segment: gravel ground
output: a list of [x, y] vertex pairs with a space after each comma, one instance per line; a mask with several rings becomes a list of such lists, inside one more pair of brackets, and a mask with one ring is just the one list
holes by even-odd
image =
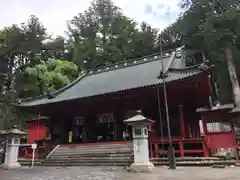
[[219, 169], [207, 167], [178, 167], [176, 171], [169, 170], [165, 167], [156, 167], [152, 173], [144, 173], [140, 174], [126, 172], [123, 168], [117, 167], [36, 167], [32, 169], [28, 168], [23, 168], [16, 170], [6, 170], [0, 169], [0, 180], [235, 180], [240, 179], [240, 168], [231, 168]]

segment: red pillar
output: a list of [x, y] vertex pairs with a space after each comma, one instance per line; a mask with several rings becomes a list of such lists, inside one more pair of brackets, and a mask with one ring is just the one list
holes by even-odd
[[203, 152], [204, 157], [209, 157], [209, 152], [207, 147], [205, 143], [206, 142], [202, 142], [202, 146]]
[[183, 142], [179, 142], [180, 154], [181, 157], [184, 157], [184, 147]]
[[207, 138], [206, 140], [207, 136], [206, 137], [207, 133], [207, 128], [206, 121], [205, 121], [203, 116], [201, 116], [203, 130], [204, 136], [204, 143], [203, 141], [202, 146], [204, 157], [209, 157], [209, 151], [207, 145], [207, 141], [206, 143]]
[[183, 109], [183, 105], [179, 105], [178, 108], [179, 108], [180, 118], [180, 129], [181, 137], [184, 138], [185, 136], [185, 127], [184, 116]]
[[239, 160], [238, 151], [238, 143], [236, 138], [234, 125], [232, 121], [230, 121], [230, 125], [233, 138], [234, 136], [235, 144], [235, 159], [238, 160]]
[[203, 130], [204, 135], [208, 134], [207, 133], [207, 126], [205, 121], [202, 115], [201, 117]]

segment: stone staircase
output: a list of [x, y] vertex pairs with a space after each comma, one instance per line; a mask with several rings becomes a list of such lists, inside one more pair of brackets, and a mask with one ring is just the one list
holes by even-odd
[[[183, 158], [180, 157], [176, 158], [176, 165], [179, 166], [209, 166], [224, 165], [229, 166], [231, 165], [235, 165], [236, 161], [232, 159], [233, 160], [226, 160], [222, 158], [214, 157], [181, 157]], [[158, 166], [165, 165], [165, 166], [169, 165], [168, 158], [152, 158], [151, 161], [154, 165], [160, 165]]]
[[42, 162], [36, 165], [49, 166], [126, 166], [130, 165], [133, 161], [133, 142], [116, 143], [118, 142], [109, 144], [105, 143], [88, 144], [80, 145], [61, 145], [57, 148], [55, 150], [50, 156]]
[[[71, 145], [63, 145], [57, 146], [47, 159], [37, 160], [35, 162], [35, 166], [126, 166], [130, 165], [133, 161], [134, 157], [133, 156], [133, 142], [115, 142], [113, 143], [99, 143]], [[186, 157], [182, 158], [176, 158], [177, 166], [203, 166], [226, 165], [235, 165], [236, 161], [234, 160], [226, 160], [222, 158], [214, 157], [207, 157], [209, 158], [201, 157]], [[168, 158], [152, 158], [151, 161], [155, 166], [168, 165]], [[31, 166], [31, 159], [19, 159], [19, 163], [26, 166]]]

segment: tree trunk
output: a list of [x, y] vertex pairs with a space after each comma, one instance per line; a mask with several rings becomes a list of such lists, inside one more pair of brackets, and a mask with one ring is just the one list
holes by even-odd
[[235, 106], [236, 108], [240, 108], [240, 89], [239, 84], [235, 67], [233, 60], [232, 53], [232, 43], [229, 41], [225, 41], [224, 46], [224, 51], [227, 64], [228, 70], [229, 75], [232, 86], [233, 95]]

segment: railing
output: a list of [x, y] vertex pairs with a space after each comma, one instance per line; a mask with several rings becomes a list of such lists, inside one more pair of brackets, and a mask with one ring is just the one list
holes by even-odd
[[[42, 145], [38, 145], [36, 150], [35, 153], [34, 158], [37, 159], [41, 159], [45, 158], [48, 154], [49, 153], [50, 153], [55, 146], [53, 144], [49, 143], [43, 143]], [[32, 158], [33, 154], [33, 150], [30, 144], [28, 147], [27, 143], [25, 146], [20, 146], [19, 151], [19, 158], [30, 159]]]
[[[185, 139], [178, 137], [172, 137], [172, 143], [175, 150], [175, 154], [177, 157], [194, 156], [202, 156], [207, 157], [209, 156], [207, 148], [203, 138], [197, 138]], [[168, 147], [169, 145], [168, 140], [165, 136], [164, 138], [158, 137], [151, 137], [149, 140], [150, 159], [151, 158], [153, 158], [162, 156], [166, 156], [168, 152]]]

